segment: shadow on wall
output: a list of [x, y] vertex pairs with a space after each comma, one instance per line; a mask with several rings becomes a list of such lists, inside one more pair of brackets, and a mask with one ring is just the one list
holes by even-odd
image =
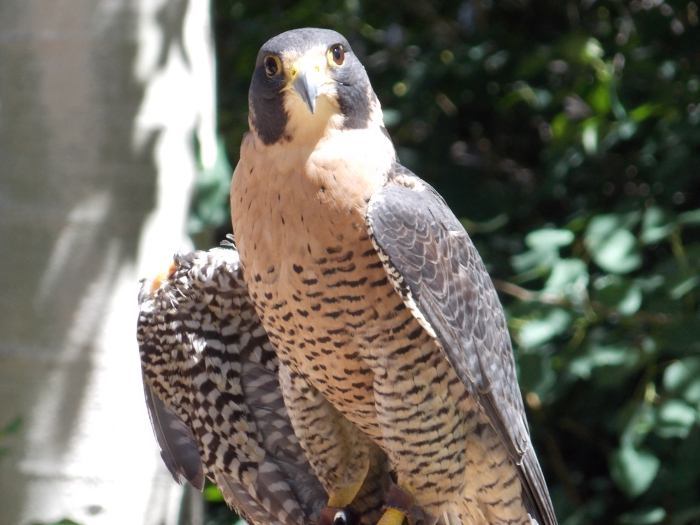
[[[37, 1], [11, 0], [0, 5], [0, 170], [0, 238], [3, 263], [0, 278], [0, 428], [20, 414], [24, 419], [22, 443], [10, 440], [11, 451], [0, 464], [0, 523], [16, 523], [32, 495], [27, 493], [26, 484], [35, 477], [58, 475], [77, 425], [94, 362], [95, 342], [121, 267], [135, 261], [142, 227], [156, 200], [156, 167], [153, 152], [161, 131], [152, 131], [135, 141], [136, 118], [144, 98], [145, 86], [135, 77], [137, 13], [128, 1], [96, 3], [86, 0], [73, 3], [70, 12], [59, 11], [60, 6]], [[169, 47], [181, 28], [188, 1], [176, 0], [164, 3], [161, 32], [162, 58], [167, 61]], [[118, 424], [128, 428], [128, 420]]]

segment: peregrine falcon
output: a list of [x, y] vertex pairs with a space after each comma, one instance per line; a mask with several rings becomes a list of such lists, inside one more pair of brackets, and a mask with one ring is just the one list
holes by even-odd
[[279, 358], [280, 383], [293, 427], [313, 468], [328, 493], [328, 507], [345, 507], [354, 500], [367, 475], [372, 442], [386, 452], [396, 482], [379, 525], [398, 525], [419, 506], [429, 522], [490, 524], [557, 523], [547, 489], [530, 437], [503, 310], [485, 267], [465, 230], [433, 188], [401, 165], [382, 121], [382, 110], [364, 69], [345, 38], [332, 30], [301, 29], [286, 32], [264, 43], [258, 55], [249, 95], [249, 133], [244, 137], [231, 188], [232, 223], [244, 277], [256, 309]]
[[[292, 429], [283, 400], [278, 379], [278, 361], [250, 300], [242, 278], [238, 255], [235, 250], [218, 248], [210, 251], [177, 254], [168, 271], [152, 280], [143, 280], [139, 298], [139, 314], [137, 332], [147, 406], [164, 461], [176, 480], [186, 479], [201, 491], [205, 474], [220, 488], [226, 502], [251, 523], [263, 525], [307, 525], [318, 521], [328, 497], [306, 458]], [[338, 525], [375, 525], [380, 516], [391, 482], [385, 454], [373, 444], [370, 472], [359, 495], [350, 507], [333, 511], [326, 519]]]

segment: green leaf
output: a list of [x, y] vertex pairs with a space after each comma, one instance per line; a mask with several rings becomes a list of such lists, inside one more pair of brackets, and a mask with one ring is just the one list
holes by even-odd
[[584, 241], [587, 247], [593, 256], [593, 260], [604, 270], [617, 274], [625, 274], [637, 269], [641, 266], [641, 257], [637, 249], [637, 242], [635, 237], [628, 229], [634, 222], [634, 216], [629, 216], [625, 218], [612, 214], [595, 216], [590, 222], [585, 234]]
[[620, 227], [621, 221], [620, 216], [613, 214], [604, 214], [602, 215], [597, 215], [591, 219], [586, 229], [585, 236], [585, 242], [591, 249], [595, 249], [599, 245], [603, 243], [610, 235]]
[[568, 290], [578, 283], [585, 288], [588, 284], [589, 276], [586, 264], [581, 259], [561, 259], [555, 263], [549, 278], [546, 283], [544, 289], [547, 291], [564, 291]]
[[582, 137], [582, 144], [585, 150], [588, 155], [596, 155], [598, 148], [598, 134], [599, 124], [597, 119], [589, 119], [583, 124]]
[[664, 372], [663, 379], [663, 383], [664, 387], [668, 392], [676, 394], [682, 397], [688, 402], [695, 405], [700, 404], [700, 356], [691, 356], [675, 362], [668, 366]]
[[585, 45], [582, 50], [581, 57], [585, 62], [590, 62], [603, 57], [604, 55], [604, 50], [602, 44], [596, 39], [590, 36], [585, 43]]
[[675, 362], [669, 365], [664, 372], [663, 383], [665, 388], [669, 391], [675, 393], [681, 392], [695, 377], [700, 377], [700, 356], [691, 356]]
[[544, 344], [556, 336], [561, 334], [570, 326], [572, 318], [570, 314], [564, 310], [556, 308], [552, 310], [543, 318], [533, 320], [524, 325], [519, 332], [519, 341], [522, 346], [526, 348], [532, 348]]
[[638, 284], [622, 280], [619, 277], [596, 292], [595, 299], [605, 305], [616, 309], [621, 316], [630, 316], [637, 312], [641, 306], [643, 297], [642, 290]]
[[637, 269], [641, 266], [641, 256], [636, 251], [636, 239], [632, 233], [626, 230], [620, 229], [613, 233], [613, 235], [595, 251], [593, 259], [602, 269], [615, 273], [621, 274], [628, 273]]
[[657, 419], [656, 433], [662, 437], [667, 438], [677, 437], [682, 438], [686, 438], [694, 424], [696, 423], [698, 414], [696, 410], [681, 400], [671, 399], [658, 409]]
[[666, 281], [663, 275], [656, 274], [643, 277], [639, 277], [634, 280], [635, 285], [639, 286], [643, 292], [648, 293], [653, 292], [659, 288], [664, 285], [665, 281]]
[[651, 244], [656, 243], [666, 238], [676, 229], [676, 225], [673, 221], [666, 221], [664, 212], [657, 206], [651, 206], [645, 211], [642, 223], [642, 231], [640, 237], [643, 244]]
[[609, 214], [595, 215], [589, 222], [585, 234], [585, 242], [592, 247], [604, 241], [617, 230], [622, 228], [629, 230], [635, 227], [638, 223], [641, 215], [636, 212], [622, 214]]
[[659, 114], [661, 107], [658, 105], [647, 103], [645, 103], [633, 109], [629, 113], [630, 119], [636, 122], [641, 122], [647, 119], [652, 116]]
[[658, 472], [660, 464], [660, 460], [654, 455], [649, 452], [641, 451], [629, 446], [623, 446], [615, 451], [611, 457], [611, 476], [620, 489], [624, 491], [628, 496], [634, 498], [646, 492], [654, 480]]
[[700, 209], [696, 209], [698, 210], [694, 210], [681, 213], [678, 217], [679, 222], [684, 225], [689, 225], [693, 226], [700, 225]]
[[214, 485], [208, 485], [203, 489], [203, 494], [205, 501], [213, 503], [216, 502], [223, 502], [224, 500], [223, 496], [220, 490]]
[[525, 238], [525, 243], [529, 248], [543, 250], [556, 249], [570, 245], [574, 239], [574, 235], [571, 231], [563, 229], [540, 229], [530, 232]]
[[570, 361], [569, 366], [569, 371], [574, 375], [584, 379], [589, 379], [594, 369], [604, 367], [621, 367], [631, 369], [637, 364], [639, 358], [635, 349], [628, 347], [604, 346], [592, 345], [585, 354]]
[[563, 113], [559, 113], [552, 120], [551, 124], [552, 134], [554, 138], [563, 138], [567, 131], [571, 126], [569, 121]]
[[600, 116], [608, 113], [611, 107], [610, 87], [605, 83], [600, 83], [591, 93], [587, 98], [590, 105]]
[[670, 297], [674, 300], [679, 300], [694, 289], [700, 282], [700, 276], [694, 275], [682, 281], [671, 289], [669, 292]]
[[619, 313], [624, 316], [630, 316], [637, 312], [641, 306], [642, 302], [642, 292], [639, 286], [633, 284], [628, 287], [625, 295], [618, 303], [617, 308]]
[[555, 265], [560, 258], [559, 253], [559, 248], [569, 245], [574, 239], [574, 235], [571, 231], [564, 229], [541, 229], [532, 231], [526, 236], [525, 241], [526, 245], [532, 249], [512, 257], [511, 262], [516, 271], [520, 273], [535, 269], [539, 269], [543, 274]]
[[661, 507], [655, 507], [653, 508], [641, 509], [637, 511], [624, 514], [620, 516], [619, 521], [620, 525], [651, 525], [663, 521], [666, 516], [666, 511]]
[[511, 258], [511, 263], [516, 271], [520, 273], [537, 268], [541, 268], [543, 273], [552, 267], [559, 260], [559, 256], [557, 250], [529, 250]]
[[662, 209], [657, 206], [651, 206], [646, 209], [642, 221], [642, 230], [645, 230], [649, 228], [657, 227], [664, 223], [664, 213]]
[[400, 111], [395, 109], [387, 108], [382, 110], [383, 120], [384, 125], [388, 128], [400, 123], [402, 116]]

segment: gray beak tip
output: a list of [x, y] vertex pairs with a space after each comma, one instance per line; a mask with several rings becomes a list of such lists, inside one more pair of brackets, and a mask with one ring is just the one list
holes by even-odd
[[302, 71], [293, 82], [293, 87], [296, 92], [304, 102], [311, 113], [314, 114], [316, 109], [316, 98], [317, 100], [319, 86], [309, 79], [307, 75]]

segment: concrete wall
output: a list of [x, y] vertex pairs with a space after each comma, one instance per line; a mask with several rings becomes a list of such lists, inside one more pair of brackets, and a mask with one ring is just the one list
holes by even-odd
[[19, 433], [0, 441], [10, 451], [0, 459], [0, 525], [12, 525], [69, 518], [84, 524], [139, 524], [174, 523], [179, 492], [162, 467], [143, 402], [135, 330], [138, 278], [167, 267], [173, 252], [187, 245], [183, 226], [196, 169], [192, 146], [195, 130], [199, 134], [205, 160], [214, 156], [214, 65], [209, 20], [209, 2], [201, 0], [0, 0], [0, 429], [17, 416], [23, 418]]

